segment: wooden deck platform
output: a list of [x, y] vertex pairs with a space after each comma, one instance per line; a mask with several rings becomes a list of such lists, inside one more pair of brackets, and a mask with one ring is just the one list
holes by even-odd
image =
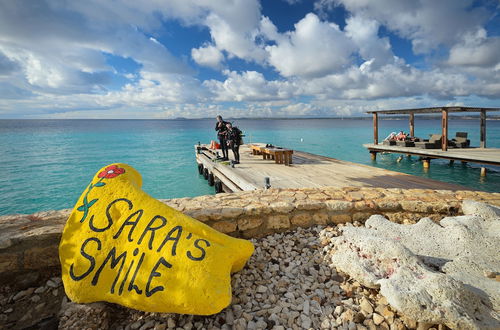
[[364, 144], [363, 146], [367, 148], [371, 152], [385, 152], [396, 153], [420, 156], [424, 158], [428, 158], [432, 159], [434, 158], [475, 163], [480, 164], [500, 166], [500, 148], [464, 148], [448, 149], [447, 151], [443, 151], [440, 149], [424, 149], [413, 147], [390, 146], [381, 144]]
[[241, 145], [240, 150], [241, 164], [237, 164], [234, 168], [226, 162], [215, 161], [216, 157], [211, 150], [199, 150], [202, 152], [196, 154], [196, 161], [213, 176], [215, 180], [221, 180], [224, 191], [228, 192], [261, 189], [265, 188], [265, 177], [269, 178], [271, 187], [276, 188], [308, 188], [329, 186], [340, 187], [354, 186], [361, 187], [404, 188], [438, 189], [451, 190], [471, 190], [466, 187], [392, 171], [298, 151], [293, 152], [293, 164], [286, 166], [282, 164], [277, 164], [272, 160], [264, 160], [261, 155], [253, 155], [249, 145]]

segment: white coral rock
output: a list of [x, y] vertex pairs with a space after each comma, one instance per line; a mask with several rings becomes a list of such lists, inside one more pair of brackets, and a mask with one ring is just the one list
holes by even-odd
[[332, 261], [336, 267], [368, 287], [380, 287], [381, 292], [392, 306], [403, 314], [420, 322], [445, 324], [451, 328], [462, 329], [500, 329], [500, 282], [485, 276], [484, 273], [498, 272], [500, 268], [500, 209], [478, 202], [466, 201], [463, 205], [464, 216], [446, 217], [438, 224], [428, 218], [424, 218], [414, 225], [402, 225], [394, 223], [379, 215], [374, 215], [367, 220], [364, 227], [345, 227], [343, 235], [334, 239], [335, 251], [332, 256]]

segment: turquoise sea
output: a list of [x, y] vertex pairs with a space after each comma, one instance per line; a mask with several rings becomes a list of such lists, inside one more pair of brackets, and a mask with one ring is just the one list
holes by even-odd
[[[116, 162], [126, 163], [134, 167], [143, 175], [143, 189], [155, 198], [170, 198], [214, 194], [213, 190], [197, 172], [193, 145], [197, 143], [208, 143], [215, 138], [215, 120], [202, 119], [198, 120], [0, 120], [0, 215], [19, 213], [31, 213], [44, 210], [71, 208], [96, 172], [105, 165]], [[242, 119], [232, 121], [246, 134], [245, 142], [263, 142], [350, 161], [459, 184], [491, 192], [500, 192], [500, 167], [490, 167], [487, 178], [480, 178], [480, 167], [473, 164], [463, 165], [459, 162], [452, 166], [446, 161], [433, 160], [429, 171], [425, 173], [416, 157], [397, 162], [398, 155], [378, 155], [376, 162], [371, 162], [369, 153], [361, 144], [373, 142], [372, 119]], [[460, 119], [451, 117], [449, 125], [449, 135], [454, 136], [456, 131], [468, 131], [473, 146], [479, 146], [479, 119]], [[383, 119], [379, 120], [379, 141], [392, 131], [408, 130], [408, 119]], [[440, 119], [420, 119], [416, 116], [416, 136], [427, 138], [429, 133], [440, 133]], [[487, 146], [500, 148], [500, 121], [487, 120]]]

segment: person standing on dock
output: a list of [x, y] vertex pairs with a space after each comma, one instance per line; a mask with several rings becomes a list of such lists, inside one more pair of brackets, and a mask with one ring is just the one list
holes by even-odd
[[219, 114], [216, 118], [217, 118], [217, 122], [215, 128], [219, 140], [220, 146], [222, 150], [223, 156], [222, 160], [229, 160], [228, 155], [227, 134], [227, 126], [228, 122], [225, 122]]
[[227, 142], [233, 153], [235, 160], [235, 164], [239, 164], [240, 162], [239, 147], [242, 143], [242, 138], [241, 136], [242, 132], [237, 127], [233, 127], [231, 123], [226, 123], [227, 131], [226, 130], [227, 138]]

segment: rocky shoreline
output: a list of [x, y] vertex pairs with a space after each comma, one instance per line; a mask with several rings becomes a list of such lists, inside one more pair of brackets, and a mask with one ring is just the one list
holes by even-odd
[[[257, 249], [247, 265], [241, 272], [232, 275], [233, 300], [230, 306], [220, 313], [212, 316], [200, 316], [148, 313], [127, 309], [110, 303], [98, 303], [83, 305], [67, 302], [59, 276], [51, 277], [43, 285], [19, 291], [4, 290], [0, 296], [0, 304], [2, 311], [0, 318], [0, 328], [32, 328], [89, 329], [210, 329], [350, 329], [447, 329], [442, 325], [437, 325], [418, 323], [399, 314], [388, 305], [387, 301], [377, 290], [364, 287], [357, 281], [337, 272], [329, 257], [333, 245], [331, 239], [339, 235], [340, 226], [317, 226], [305, 229], [301, 228], [284, 233], [278, 233], [258, 239], [252, 239]], [[360, 222], [355, 222], [354, 226], [362, 226]]]

